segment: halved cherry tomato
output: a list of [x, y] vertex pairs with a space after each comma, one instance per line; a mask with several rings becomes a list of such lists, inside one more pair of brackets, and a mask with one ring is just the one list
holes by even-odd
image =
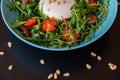
[[29, 29], [25, 27], [22, 27], [22, 31], [24, 35], [24, 36], [28, 37], [30, 34]]
[[95, 15], [90, 15], [88, 24], [87, 25], [89, 28], [91, 25], [95, 25], [97, 21], [97, 16]]
[[89, 3], [94, 4], [98, 3], [97, 2], [97, 0], [89, 0]]
[[90, 18], [91, 21], [96, 21], [97, 19], [98, 18], [94, 15], [91, 15]]
[[72, 40], [70, 37], [71, 34], [74, 38], [74, 40], [78, 40], [81, 36], [80, 33], [76, 33], [74, 29], [72, 30], [72, 34], [69, 33], [69, 29], [65, 29], [62, 33], [63, 37], [63, 39], [69, 42], [73, 41]]
[[30, 18], [25, 22], [24, 26], [27, 28], [31, 28], [37, 24], [37, 19], [35, 18]]
[[23, 3], [29, 4], [30, 2], [30, 0], [19, 0]]
[[90, 3], [89, 7], [91, 8], [94, 8], [96, 6], [97, 2], [97, 0], [89, 0], [89, 5]]
[[45, 32], [52, 32], [56, 31], [58, 23], [54, 20], [54, 18], [50, 19], [47, 19], [42, 22], [42, 30]]

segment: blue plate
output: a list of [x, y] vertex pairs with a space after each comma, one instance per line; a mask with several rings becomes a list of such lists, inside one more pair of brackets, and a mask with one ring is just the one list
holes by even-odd
[[9, 4], [9, 0], [1, 0], [1, 13], [4, 21], [9, 30], [18, 38], [24, 42], [28, 44], [37, 48], [48, 50], [57, 51], [63, 51], [77, 49], [88, 45], [92, 43], [101, 37], [109, 30], [113, 23], [115, 19], [116, 18], [118, 5], [117, 4], [117, 0], [109, 0], [109, 13], [106, 21], [102, 24], [102, 28], [98, 29], [95, 33], [93, 38], [88, 41], [80, 43], [80, 45], [71, 47], [69, 48], [49, 48], [38, 45], [28, 41], [19, 36], [16, 32], [12, 29], [11, 24], [17, 17], [17, 14], [14, 12], [9, 10], [9, 8], [5, 5], [8, 4]]

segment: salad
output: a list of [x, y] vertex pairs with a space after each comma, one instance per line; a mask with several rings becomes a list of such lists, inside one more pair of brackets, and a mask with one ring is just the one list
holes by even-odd
[[[43, 13], [43, 9], [45, 8], [39, 9], [39, 0], [10, 0], [10, 5], [8, 5], [9, 9], [16, 12], [18, 16], [17, 18], [12, 24], [13, 29], [17, 32], [16, 33], [25, 39], [31, 42], [39, 45], [42, 46], [53, 48], [61, 48], [75, 46], [80, 45], [81, 42], [87, 41], [91, 39], [94, 35], [94, 32], [103, 26], [101, 24], [107, 19], [108, 11], [108, 4], [109, 0], [105, 0], [104, 2], [101, 0], [75, 0], [75, 4], [70, 8], [71, 12], [71, 17], [69, 18], [56, 19], [53, 15], [53, 17], [50, 17]], [[55, 1], [53, 0], [47, 0], [50, 1]]]

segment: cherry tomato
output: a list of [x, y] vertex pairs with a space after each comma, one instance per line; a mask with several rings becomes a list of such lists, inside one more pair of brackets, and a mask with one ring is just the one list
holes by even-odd
[[58, 25], [56, 21], [52, 18], [53, 19], [47, 19], [42, 22], [42, 30], [45, 32], [55, 32], [57, 28], [57, 24]]
[[97, 4], [97, 0], [89, 0], [90, 7], [89, 5], [90, 8], [95, 8], [97, 6], [94, 4]]
[[25, 22], [24, 26], [27, 28], [31, 28], [37, 24], [37, 19], [35, 18], [30, 18]]
[[94, 15], [91, 15], [90, 18], [91, 21], [96, 21], [97, 19], [98, 18]]
[[[72, 41], [70, 37], [71, 34], [69, 34], [69, 29], [65, 29], [62, 33], [63, 37], [63, 39], [69, 42], [71, 42]], [[72, 35], [76, 41], [77, 40], [82, 36], [78, 33], [77, 34], [73, 28], [72, 33]]]
[[30, 0], [19, 0], [23, 3], [29, 4], [30, 2]]
[[86, 25], [89, 27], [91, 27], [91, 25], [95, 25], [97, 21], [97, 16], [95, 15], [90, 15], [88, 24]]
[[89, 0], [89, 3], [92, 4], [96, 4], [97, 2], [97, 0]]
[[24, 35], [24, 36], [28, 37], [30, 34], [29, 29], [25, 27], [22, 27], [22, 31]]

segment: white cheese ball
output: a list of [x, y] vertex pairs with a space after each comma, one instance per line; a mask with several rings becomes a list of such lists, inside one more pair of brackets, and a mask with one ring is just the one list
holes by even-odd
[[51, 18], [52, 17], [53, 17], [60, 20], [64, 18], [70, 18], [71, 16], [71, 10], [70, 10], [73, 5], [75, 4], [75, 0], [40, 0], [39, 4], [39, 8], [42, 9], [43, 7], [43, 13], [47, 15], [47, 16]]

